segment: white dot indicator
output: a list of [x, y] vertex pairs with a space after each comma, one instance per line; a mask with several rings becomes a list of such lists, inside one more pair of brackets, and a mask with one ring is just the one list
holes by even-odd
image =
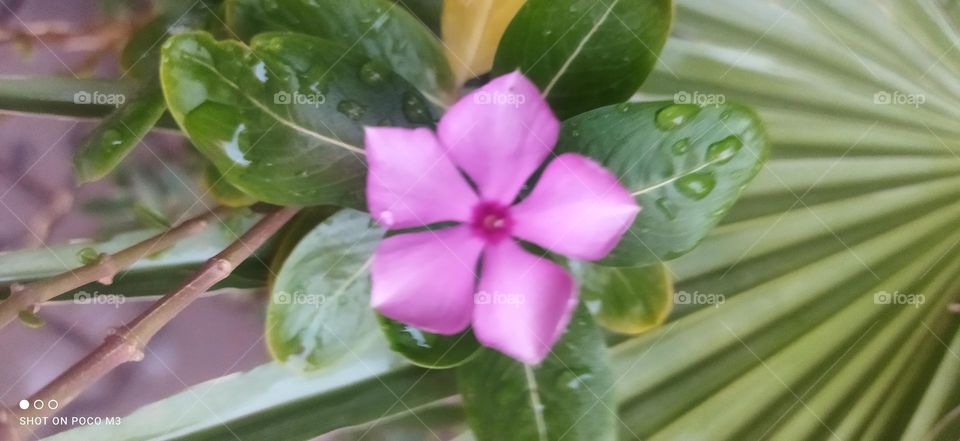
[[25, 410], [27, 410], [30, 406], [30, 404], [28, 400], [24, 399], [20, 401], [19, 404], [20, 409]]

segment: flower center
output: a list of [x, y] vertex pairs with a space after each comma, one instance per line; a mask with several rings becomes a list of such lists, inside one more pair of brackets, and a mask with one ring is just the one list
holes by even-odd
[[479, 203], [474, 207], [471, 227], [478, 233], [489, 241], [497, 241], [504, 237], [509, 236], [512, 225], [512, 219], [510, 218], [509, 207], [504, 206], [500, 203], [487, 201]]

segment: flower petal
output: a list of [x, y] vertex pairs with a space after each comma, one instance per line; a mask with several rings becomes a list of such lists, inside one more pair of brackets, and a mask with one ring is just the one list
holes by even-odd
[[386, 228], [405, 228], [421, 226], [443, 221], [464, 221], [470, 219], [472, 207], [478, 199], [464, 178], [444, 154], [434, 134], [429, 129], [421, 128], [417, 129], [366, 127], [365, 132], [366, 151], [369, 169], [366, 189], [369, 212]]
[[605, 257], [616, 245], [634, 220], [640, 209], [632, 195], [618, 181], [616, 176], [592, 160], [580, 155], [570, 153], [558, 156], [547, 166], [530, 195], [511, 209], [514, 236], [537, 244], [557, 253], [584, 260], [596, 260]]
[[528, 364], [537, 364], [545, 357], [566, 328], [577, 302], [577, 289], [573, 279], [564, 269], [549, 260], [532, 255], [524, 250], [512, 240], [506, 239], [488, 247], [484, 254], [483, 271], [478, 293], [475, 298], [473, 325], [474, 334], [482, 344], [496, 349], [511, 357]]
[[466, 227], [459, 226], [440, 230], [401, 234], [384, 239], [375, 250], [372, 266], [372, 284], [371, 305], [385, 316], [433, 333], [454, 334], [463, 330], [469, 325], [473, 307], [472, 294], [476, 285], [476, 265], [484, 243]]
[[558, 137], [559, 122], [535, 85], [517, 71], [494, 79], [486, 85], [464, 97], [447, 111], [438, 124], [438, 134], [440, 141], [457, 166], [466, 172], [477, 185], [482, 196], [486, 199], [508, 204], [512, 202], [525, 182], [553, 149]]

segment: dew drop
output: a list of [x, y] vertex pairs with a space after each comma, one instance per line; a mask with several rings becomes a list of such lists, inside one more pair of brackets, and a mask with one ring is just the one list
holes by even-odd
[[362, 66], [360, 72], [360, 77], [362, 81], [368, 85], [374, 86], [381, 84], [386, 80], [387, 73], [382, 65], [375, 61], [369, 61]]
[[706, 159], [709, 162], [716, 162], [720, 164], [728, 162], [739, 152], [742, 147], [742, 143], [738, 137], [732, 135], [711, 145], [707, 148]]
[[681, 126], [696, 115], [700, 110], [699, 106], [692, 104], [673, 104], [658, 111], [655, 118], [655, 122], [657, 127], [662, 130], [672, 130]]
[[661, 197], [655, 201], [655, 205], [659, 211], [665, 215], [669, 220], [676, 220], [676, 212], [675, 207], [671, 201], [665, 197]]
[[714, 188], [716, 184], [716, 179], [712, 172], [697, 172], [682, 177], [675, 182], [676, 189], [682, 194], [694, 200], [700, 200], [706, 197]]
[[677, 156], [686, 154], [688, 151], [690, 146], [690, 142], [689, 138], [684, 138], [675, 142], [671, 147], [671, 152]]
[[124, 141], [123, 136], [118, 130], [113, 129], [109, 129], [104, 132], [102, 136], [103, 142], [112, 147], [116, 147], [121, 145]]
[[431, 122], [432, 120], [430, 113], [426, 105], [419, 96], [411, 92], [407, 92], [403, 98], [403, 112], [408, 121], [415, 124], [423, 124]]
[[338, 103], [337, 110], [348, 117], [353, 120], [358, 120], [366, 113], [366, 108], [362, 105], [354, 101], [348, 100], [343, 100]]

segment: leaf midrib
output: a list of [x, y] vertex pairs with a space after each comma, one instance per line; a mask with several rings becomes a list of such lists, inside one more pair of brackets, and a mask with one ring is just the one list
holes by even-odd
[[540, 397], [538, 384], [534, 374], [530, 366], [523, 364], [526, 379], [528, 392], [530, 399], [536, 425], [539, 441], [548, 441], [546, 425], [543, 414], [543, 405]]
[[[573, 53], [570, 55], [545, 88], [542, 95], [545, 97], [549, 95], [553, 88], [559, 80], [566, 72], [575, 59], [579, 56], [585, 46], [593, 36], [607, 20], [612, 12], [613, 8], [618, 4], [620, 0], [613, 0], [599, 20], [595, 23], [584, 37], [578, 44]], [[601, 0], [597, 1], [602, 3]]]
[[663, 181], [653, 185], [639, 189], [631, 193], [631, 196], [636, 197], [640, 195], [656, 189], [670, 184], [684, 177], [698, 172], [710, 166], [729, 159], [729, 157], [722, 156], [703, 163], [692, 169], [673, 176]]

